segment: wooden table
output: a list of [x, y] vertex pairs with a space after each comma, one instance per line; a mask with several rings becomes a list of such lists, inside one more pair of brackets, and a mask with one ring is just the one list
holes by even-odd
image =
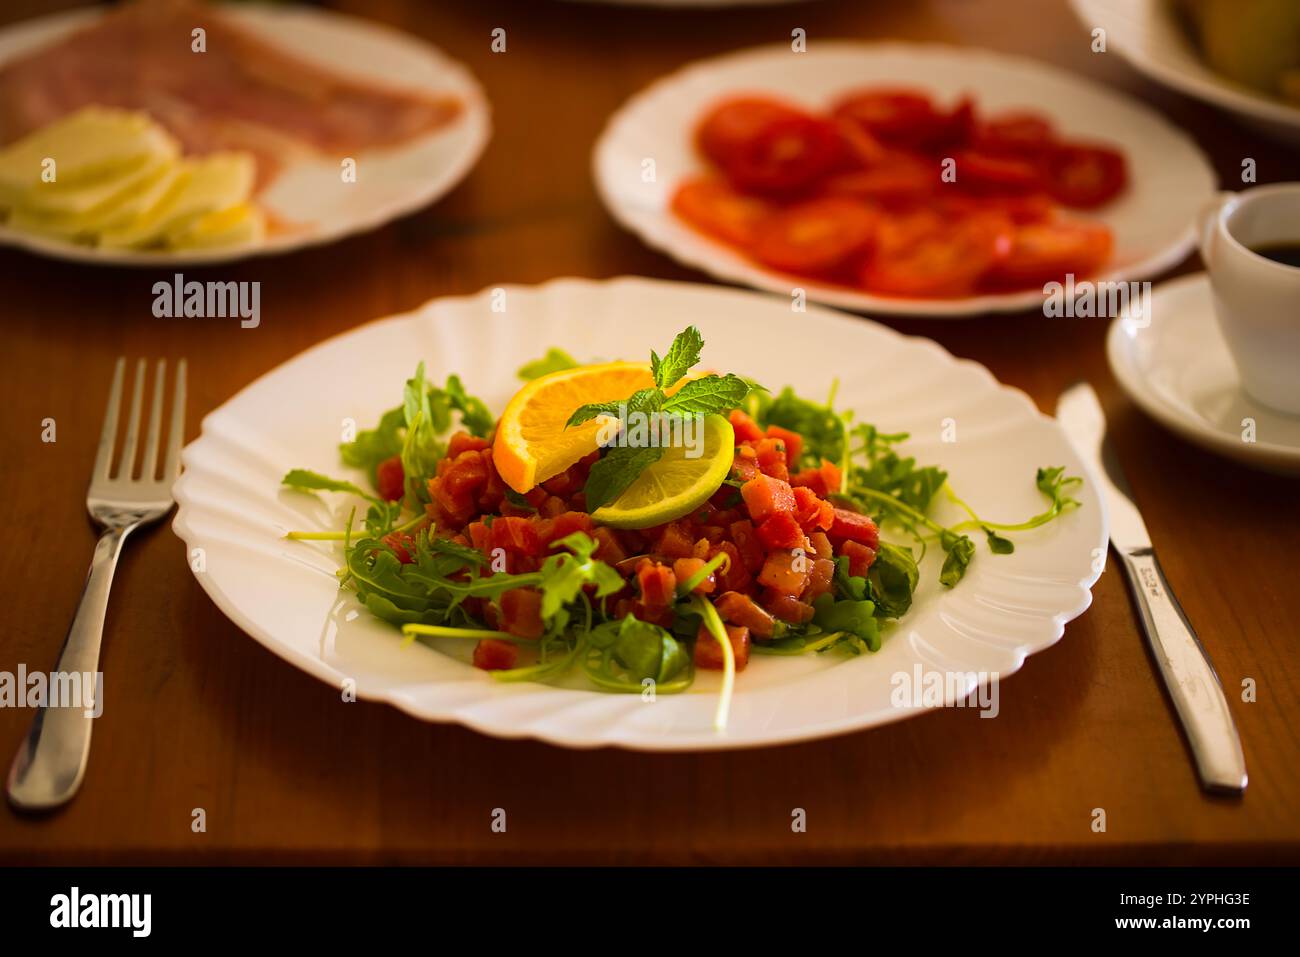
[[[1138, 412], [1118, 390], [1103, 358], [1104, 320], [1046, 320], [1038, 313], [954, 323], [883, 320], [980, 362], [1050, 411], [1061, 388], [1083, 375], [1097, 386], [1168, 574], [1219, 670], [1242, 737], [1252, 781], [1242, 800], [1203, 795], [1114, 562], [1095, 587], [1093, 607], [1003, 686], [999, 721], [959, 708], [817, 743], [747, 752], [675, 756], [567, 751], [537, 743], [494, 740], [458, 727], [425, 725], [380, 704], [341, 704], [338, 693], [262, 650], [219, 613], [190, 575], [181, 543], [163, 526], [128, 547], [109, 615], [103, 670], [111, 676], [85, 785], [75, 803], [57, 815], [33, 820], [0, 810], [0, 860], [57, 862], [808, 862], [1294, 862], [1300, 859], [1300, 627], [1296, 563], [1300, 510], [1297, 483], [1247, 470], [1182, 443]], [[0, 500], [9, 503], [7, 547], [0, 549], [0, 670], [52, 668], [94, 541], [82, 505], [114, 356], [188, 355], [192, 373], [190, 427], [251, 380], [328, 335], [438, 296], [562, 276], [638, 275], [705, 281], [622, 232], [600, 206], [589, 176], [590, 146], [609, 114], [642, 85], [694, 58], [783, 38], [802, 26], [813, 44], [826, 37], [900, 38], [986, 46], [1048, 61], [1131, 92], [1192, 133], [1230, 184], [1246, 155], [1257, 159], [1260, 181], [1295, 178], [1300, 159], [1219, 112], [1144, 81], [1115, 54], [1096, 55], [1064, 3], [982, 0], [838, 2], [698, 13], [599, 7], [541, 0], [510, 2], [388, 0], [340, 5], [428, 38], [474, 69], [492, 101], [496, 134], [479, 167], [439, 205], [368, 235], [312, 251], [212, 270], [222, 279], [263, 281], [262, 326], [248, 331], [224, 321], [154, 319], [150, 285], [166, 271], [98, 269], [0, 253], [4, 363]], [[28, 728], [30, 711], [0, 709], [0, 760], [7, 762]], [[507, 53], [489, 52], [491, 29], [507, 29]], [[508, 809], [508, 833], [490, 830], [492, 809]], [[40, 442], [43, 418], [57, 419], [57, 443]], [[791, 832], [794, 807], [807, 809], [807, 833]], [[206, 809], [207, 832], [191, 831], [192, 809]], [[1244, 704], [1239, 687], [1253, 677], [1259, 700]], [[1091, 830], [1093, 808], [1106, 809], [1106, 833]], [[38, 13], [11, 3], [4, 19]]]

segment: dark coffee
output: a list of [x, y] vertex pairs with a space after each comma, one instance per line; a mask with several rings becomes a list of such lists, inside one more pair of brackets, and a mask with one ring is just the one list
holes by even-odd
[[1288, 266], [1300, 268], [1300, 241], [1286, 241], [1251, 248], [1253, 252], [1275, 262]]

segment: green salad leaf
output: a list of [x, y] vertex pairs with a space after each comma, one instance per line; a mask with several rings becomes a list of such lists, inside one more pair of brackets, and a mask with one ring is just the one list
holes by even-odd
[[334, 479], [313, 471], [302, 469], [292, 469], [281, 480], [282, 485], [306, 491], [323, 491], [342, 492], [356, 495], [371, 501], [379, 501], [372, 493], [367, 492], [351, 481]]
[[814, 602], [815, 615], [812, 621], [824, 631], [831, 633], [840, 632], [855, 640], [847, 643], [851, 648], [857, 649], [857, 642], [861, 642], [866, 649], [872, 652], [878, 651], [881, 645], [880, 625], [875, 615], [876, 605], [870, 600], [836, 599], [829, 593], [823, 593]]
[[875, 559], [870, 566], [868, 578], [877, 607], [885, 618], [900, 618], [909, 610], [919, 578], [918, 566], [909, 548], [881, 541]]
[[[982, 530], [991, 554], [1005, 555], [1014, 552], [1014, 543], [999, 532], [1027, 530], [1043, 524], [1079, 504], [1070, 494], [1082, 480], [1065, 474], [1062, 468], [1038, 469], [1035, 484], [1052, 502], [1046, 511], [1021, 523], [1003, 524], [982, 519], [950, 488], [947, 471], [936, 465], [919, 465], [914, 457], [902, 455], [896, 447], [910, 438], [909, 433], [886, 433], [869, 423], [854, 423], [852, 414], [834, 410], [835, 385], [826, 403], [804, 399], [788, 387], [774, 398], [751, 392], [744, 407], [761, 426], [775, 425], [801, 433], [804, 440], [800, 465], [817, 466], [828, 460], [841, 470], [841, 487], [830, 491], [835, 503], [872, 516], [879, 524], [892, 526], [911, 536], [920, 547], [922, 558], [928, 544], [937, 543], [945, 554], [939, 582], [953, 588], [965, 575], [977, 551], [966, 530]], [[970, 519], [946, 526], [930, 516], [940, 494], [966, 512]], [[903, 578], [892, 568], [888, 576], [899, 586], [898, 595], [880, 607], [899, 607]]]
[[552, 346], [542, 358], [527, 363], [517, 370], [517, 377], [525, 381], [529, 381], [556, 372], [576, 367], [580, 364], [568, 352]]
[[[455, 425], [485, 439], [496, 425], [490, 409], [453, 374], [439, 387], [429, 381], [422, 362], [404, 385], [401, 404], [339, 448], [343, 464], [365, 471], [374, 485], [379, 464], [398, 455], [408, 482], [401, 502], [388, 502], [355, 482], [300, 468], [285, 474], [283, 485], [304, 491], [353, 495], [367, 502], [361, 529], [354, 529], [355, 507], [343, 531], [289, 533], [289, 538], [341, 541], [345, 560], [338, 576], [370, 613], [401, 628], [409, 638], [428, 641], [494, 638], [515, 643], [535, 660], [492, 675], [499, 681], [550, 681], [577, 667], [599, 688], [638, 693], [652, 683], [657, 693], [681, 692], [693, 682], [695, 642], [717, 642], [724, 669], [714, 724], [726, 726], [737, 663], [730, 636], [713, 602], [692, 590], [729, 559], [721, 552], [678, 584], [668, 628], [636, 618], [610, 600], [628, 586], [622, 572], [596, 557], [597, 539], [579, 531], [554, 544], [532, 571], [492, 572], [492, 563], [476, 548], [451, 539], [430, 524], [428, 483], [447, 451], [445, 436]], [[907, 433], [885, 433], [834, 408], [835, 386], [825, 402], [809, 401], [788, 388], [773, 396], [756, 383], [732, 373], [686, 378], [701, 359], [704, 340], [698, 329], [689, 325], [662, 355], [651, 352], [652, 387], [640, 389], [623, 401], [586, 404], [571, 415], [569, 426], [623, 413], [705, 415], [743, 409], [762, 427], [775, 425], [801, 434], [803, 450], [791, 469], [835, 463], [842, 481], [827, 493], [836, 506], [872, 516], [880, 525], [905, 533], [920, 550], [882, 540], [866, 575], [853, 575], [847, 555], [836, 558], [829, 588], [813, 602], [812, 619], [798, 624], [776, 619], [770, 639], [753, 639], [754, 653], [784, 655], [818, 653], [839, 649], [855, 655], [880, 649], [883, 628], [910, 610], [919, 581], [918, 563], [932, 544], [943, 550], [940, 584], [954, 588], [973, 562], [981, 533], [990, 554], [1013, 554], [1015, 546], [1008, 533], [1035, 528], [1080, 505], [1075, 493], [1082, 480], [1059, 467], [1039, 468], [1034, 483], [1049, 503], [1041, 513], [1014, 525], [986, 520], [955, 494], [942, 467], [921, 464], [901, 451]], [[664, 450], [610, 444], [590, 470], [585, 490], [588, 512], [614, 501]], [[502, 608], [503, 596], [518, 588], [538, 595], [543, 634], [529, 640], [486, 626]], [[577, 365], [570, 354], [555, 349], [518, 370], [526, 380]], [[967, 516], [947, 525], [932, 514], [942, 498]], [[516, 508], [536, 512], [526, 497], [507, 489], [506, 500]], [[740, 487], [734, 476], [723, 484]]]
[[376, 480], [376, 470], [380, 463], [400, 453], [403, 447], [406, 422], [404, 408], [398, 407], [384, 413], [379, 422], [374, 428], [358, 432], [354, 441], [341, 443], [339, 448], [342, 461], [347, 466], [364, 470], [373, 484]]

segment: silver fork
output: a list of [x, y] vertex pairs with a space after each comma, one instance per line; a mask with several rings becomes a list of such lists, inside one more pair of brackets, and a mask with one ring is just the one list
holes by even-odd
[[[162, 518], [173, 506], [171, 486], [178, 473], [185, 420], [186, 362], [182, 358], [177, 366], [169, 432], [158, 479], [160, 443], [166, 361], [157, 361], [152, 405], [139, 479], [132, 475], [137, 454], [146, 366], [144, 358], [138, 361], [123, 447], [116, 473], [112, 471], [126, 363], [125, 357], [117, 361], [86, 504], [92, 519], [102, 528], [79, 605], [63, 645], [57, 667], [59, 675], [97, 676], [106, 610], [115, 569], [124, 540], [134, 529]], [[87, 763], [93, 722], [103, 690], [97, 677], [89, 700], [83, 683], [81, 702], [46, 701], [34, 719], [31, 731], [16, 755], [8, 776], [7, 793], [12, 804], [21, 809], [38, 810], [55, 808], [69, 801], [79, 789]]]

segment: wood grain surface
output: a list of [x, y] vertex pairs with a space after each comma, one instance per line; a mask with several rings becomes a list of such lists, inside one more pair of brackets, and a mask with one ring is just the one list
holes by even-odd
[[[1243, 740], [1251, 784], [1243, 799], [1203, 795], [1114, 561], [1096, 585], [1092, 608], [1003, 685], [997, 721], [959, 708], [821, 742], [746, 752], [676, 756], [572, 751], [420, 723], [386, 706], [353, 703], [262, 649], [221, 615], [195, 582], [171, 528], [159, 525], [128, 544], [112, 598], [102, 664], [109, 688], [81, 795], [61, 813], [33, 819], [0, 809], [0, 860], [11, 862], [925, 863], [1300, 862], [1300, 592], [1296, 572], [1300, 511], [1297, 482], [1251, 471], [1184, 444], [1146, 418], [1119, 391], [1103, 358], [1104, 320], [1048, 320], [1036, 313], [963, 322], [883, 321], [982, 363], [1050, 412], [1061, 389], [1082, 376], [1096, 385], [1169, 578], [1219, 670]], [[1114, 54], [1097, 54], [1063, 2], [960, 0], [897, 3], [836, 0], [740, 10], [664, 11], [541, 0], [341, 3], [339, 7], [423, 36], [472, 67], [493, 102], [495, 136], [477, 169], [438, 205], [372, 233], [323, 248], [188, 275], [262, 282], [262, 326], [242, 331], [234, 321], [154, 319], [151, 285], [168, 271], [89, 268], [0, 251], [0, 499], [8, 508], [0, 556], [0, 670], [51, 669], [74, 608], [94, 541], [83, 500], [115, 356], [188, 356], [192, 375], [189, 428], [250, 381], [324, 337], [437, 296], [566, 276], [636, 275], [706, 281], [622, 233], [599, 204], [589, 174], [591, 145], [611, 112], [646, 83], [692, 59], [807, 32], [810, 44], [824, 38], [898, 38], [983, 46], [1042, 59], [1132, 93], [1193, 134], [1229, 185], [1245, 156], [1257, 159], [1260, 181], [1300, 178], [1300, 154], [1258, 136], [1223, 113], [1147, 82]], [[6, 765], [28, 728], [31, 711], [0, 709], [0, 758]], [[6, 23], [49, 9], [18, 0], [0, 12]], [[507, 29], [507, 53], [489, 52], [492, 28]], [[41, 443], [43, 418], [57, 419], [57, 443]], [[492, 809], [507, 809], [507, 833], [490, 830]], [[791, 832], [792, 809], [806, 809], [807, 833]], [[206, 810], [207, 832], [191, 831], [192, 809]], [[1244, 678], [1257, 682], [1257, 702], [1240, 700]], [[1106, 809], [1106, 833], [1091, 830], [1094, 808]]]

